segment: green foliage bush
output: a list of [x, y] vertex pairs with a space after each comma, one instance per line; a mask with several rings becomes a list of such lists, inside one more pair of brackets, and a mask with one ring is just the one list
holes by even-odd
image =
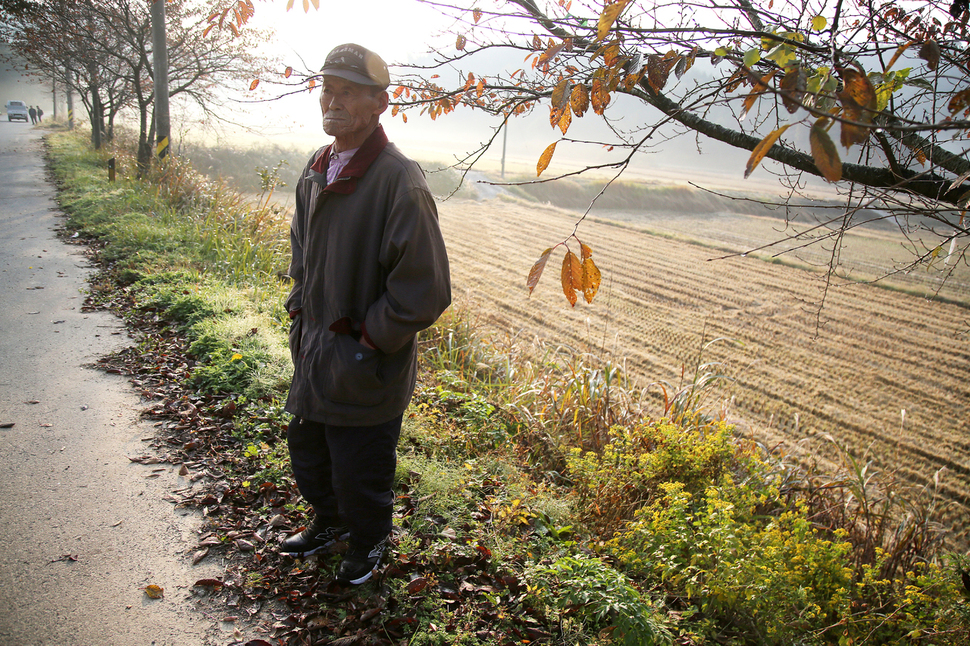
[[630, 579], [598, 558], [582, 555], [566, 555], [547, 565], [535, 564], [526, 570], [525, 577], [529, 587], [530, 601], [549, 613], [555, 613], [561, 622], [581, 623], [584, 631], [594, 634], [607, 629], [611, 634], [611, 642], [628, 646], [663, 646], [674, 643], [670, 624], [672, 620], [664, 611], [662, 604], [657, 604], [641, 593]]

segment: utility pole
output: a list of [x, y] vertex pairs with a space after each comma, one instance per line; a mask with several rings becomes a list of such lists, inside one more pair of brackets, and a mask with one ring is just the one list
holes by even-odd
[[153, 53], [156, 138], [156, 154], [159, 159], [164, 160], [168, 154], [170, 142], [170, 123], [168, 77], [168, 62], [165, 17], [165, 0], [151, 0], [151, 10]]
[[503, 126], [504, 130], [503, 137], [503, 144], [501, 164], [501, 177], [504, 181], [505, 177], [505, 164], [506, 154], [507, 138], [508, 120], [507, 118]]

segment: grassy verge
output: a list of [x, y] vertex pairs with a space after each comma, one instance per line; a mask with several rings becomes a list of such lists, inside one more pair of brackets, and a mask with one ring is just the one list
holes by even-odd
[[[393, 556], [377, 582], [348, 590], [330, 579], [340, 554], [324, 554], [301, 561], [279, 558], [274, 545], [305, 522], [305, 512], [288, 471], [282, 398], [289, 378], [281, 272], [286, 268], [286, 225], [271, 205], [275, 181], [264, 181], [258, 201], [249, 203], [176, 161], [144, 182], [127, 176], [109, 185], [101, 156], [67, 133], [47, 139], [69, 231], [91, 242], [104, 268], [92, 285], [90, 304], [114, 308], [125, 316], [138, 338], [136, 346], [102, 361], [107, 370], [128, 374], [160, 431], [156, 454], [141, 459], [171, 463], [190, 483], [172, 502], [199, 508], [207, 524], [191, 559], [223, 556], [228, 564], [224, 578], [196, 582], [196, 593], [221, 597], [241, 614], [244, 609], [274, 643], [509, 645], [513, 644], [964, 644], [970, 635], [970, 618], [962, 585], [964, 557], [938, 553], [932, 491], [909, 491], [846, 454], [838, 472], [798, 471], [762, 447], [738, 438], [706, 401], [719, 379], [702, 363], [684, 384], [662, 384], [664, 406], [655, 411], [615, 366], [556, 347], [491, 339], [470, 311], [455, 307], [422, 337], [422, 366], [418, 390], [408, 414], [400, 447]], [[124, 151], [117, 151], [123, 169], [132, 167]]]

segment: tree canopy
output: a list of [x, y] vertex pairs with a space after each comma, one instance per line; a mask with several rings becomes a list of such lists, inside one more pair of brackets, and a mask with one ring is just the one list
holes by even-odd
[[[966, 259], [969, 232], [964, 213], [970, 194], [966, 136], [970, 123], [966, 4], [858, 1], [803, 3], [780, 0], [669, 3], [640, 0], [616, 0], [605, 4], [563, 0], [541, 3], [531, 0], [459, 2], [421, 0], [455, 19], [453, 48], [436, 50], [432, 63], [407, 69], [394, 90], [395, 114], [421, 113], [435, 119], [462, 107], [485, 111], [503, 120], [535, 110], [548, 111], [550, 125], [557, 131], [537, 159], [537, 176], [546, 171], [558, 146], [606, 145], [621, 153], [619, 159], [575, 172], [610, 169], [619, 176], [639, 154], [669, 142], [670, 133], [707, 137], [750, 152], [746, 167], [726, 170], [748, 178], [767, 158], [776, 161], [791, 204], [797, 198], [806, 174], [826, 179], [842, 194], [842, 207], [822, 226], [836, 242], [844, 231], [860, 224], [859, 210], [876, 206], [896, 220], [912, 240], [917, 231], [925, 234], [905, 270], [946, 256], [945, 273]], [[569, 138], [573, 120], [592, 115], [608, 121], [610, 137], [596, 143]], [[514, 51], [523, 62], [516, 70], [481, 70], [475, 62], [497, 50]], [[635, 123], [610, 119], [618, 95], [630, 96], [643, 106]], [[472, 165], [495, 138], [463, 160]], [[838, 270], [838, 244], [834, 244], [830, 272]], [[531, 288], [544, 262], [543, 254], [529, 278]]]

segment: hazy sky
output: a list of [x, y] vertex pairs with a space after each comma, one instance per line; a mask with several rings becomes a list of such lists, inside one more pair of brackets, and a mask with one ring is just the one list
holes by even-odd
[[[288, 64], [297, 69], [319, 70], [328, 51], [340, 43], [355, 42], [379, 52], [391, 66], [392, 84], [396, 64], [427, 61], [429, 48], [454, 49], [455, 23], [422, 3], [398, 0], [358, 0], [352, 3], [322, 0], [320, 10], [303, 11], [301, 0], [287, 13], [285, 0], [274, 0], [257, 4], [253, 27], [267, 27], [276, 31], [276, 40], [266, 45], [266, 53], [280, 58], [279, 75]], [[749, 154], [716, 142], [684, 136], [656, 151], [640, 157], [630, 177], [660, 176], [664, 179], [698, 179], [723, 186], [725, 180], [756, 191], [774, 187], [768, 160], [749, 180], [743, 180], [743, 168]], [[322, 131], [316, 92], [303, 92], [272, 102], [235, 105], [230, 109], [234, 119], [251, 127], [248, 133], [222, 129], [215, 135], [222, 144], [245, 146], [264, 141], [311, 150], [329, 140]], [[411, 155], [426, 161], [452, 162], [492, 136], [500, 121], [463, 107], [434, 121], [413, 111], [407, 124], [387, 113], [382, 120], [390, 138]], [[560, 139], [560, 132], [549, 125], [547, 106], [539, 106], [533, 114], [510, 121], [506, 165], [510, 172], [534, 173], [536, 162], [547, 145]], [[576, 168], [579, 164], [619, 159], [619, 150], [611, 153], [596, 145], [561, 144], [544, 177]], [[607, 115], [623, 124], [641, 124], [658, 116], [658, 112], [628, 97], [617, 96]], [[574, 119], [569, 135], [580, 140], [609, 136], [602, 119], [591, 112], [581, 119]], [[518, 52], [504, 61], [491, 60], [472, 64], [471, 69], [481, 76], [487, 66], [505, 64], [513, 68], [522, 64]], [[502, 137], [482, 160], [483, 169], [497, 169], [502, 158]], [[268, 98], [285, 90], [266, 77], [250, 98]], [[190, 138], [204, 133], [198, 125], [190, 123], [175, 129]], [[19, 91], [28, 102], [41, 99], [43, 93]], [[714, 181], [713, 174], [725, 178]]]
[[[258, 4], [254, 25], [274, 28], [278, 40], [267, 50], [282, 60], [280, 71], [288, 65], [298, 68], [320, 69], [328, 51], [343, 42], [355, 42], [380, 53], [391, 66], [392, 86], [396, 63], [414, 63], [428, 60], [429, 48], [454, 48], [455, 22], [421, 3], [396, 0], [359, 0], [354, 3], [321, 2], [321, 8], [304, 13], [301, 0], [287, 13], [284, 0]], [[410, 112], [408, 124], [386, 113], [383, 122], [390, 138], [410, 153], [425, 160], [452, 161], [491, 136], [498, 120], [461, 108], [434, 121]], [[664, 147], [663, 151], [642, 155], [635, 170], [640, 177], [662, 172], [668, 178], [695, 178], [710, 174], [727, 175], [741, 182], [748, 153], [711, 141], [697, 142], [688, 135]], [[258, 129], [270, 140], [308, 146], [327, 142], [321, 128], [316, 94], [304, 93], [275, 102], [245, 106], [246, 122], [259, 124]], [[534, 173], [537, 160], [546, 146], [560, 138], [560, 133], [549, 125], [547, 108], [541, 105], [532, 115], [510, 122], [506, 163], [509, 170]], [[581, 163], [619, 158], [620, 152], [608, 153], [600, 146], [560, 145], [547, 174], [572, 169]], [[627, 124], [657, 117], [658, 112], [624, 96], [606, 114]], [[569, 135], [580, 140], [609, 136], [601, 118], [591, 112], [581, 119], [574, 119]], [[497, 168], [501, 162], [501, 136], [495, 148], [482, 159], [485, 168]], [[753, 177], [747, 182], [753, 190], [774, 183], [766, 172], [764, 177]], [[262, 83], [259, 90], [272, 93], [271, 83]], [[523, 62], [509, 59], [512, 69]], [[483, 69], [472, 66], [480, 75]]]

